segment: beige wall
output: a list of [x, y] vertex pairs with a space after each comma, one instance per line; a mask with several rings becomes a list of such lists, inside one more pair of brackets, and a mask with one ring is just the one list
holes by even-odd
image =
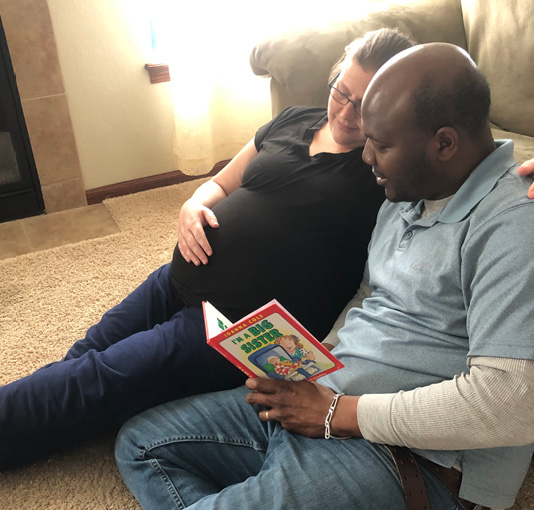
[[69, 106], [85, 190], [114, 183], [176, 170], [173, 151], [173, 116], [169, 83], [151, 84], [144, 65], [149, 57], [147, 50], [148, 42], [147, 21], [140, 11], [139, 2], [128, 0], [48, 0], [49, 7], [66, 95]]
[[148, 58], [147, 18], [140, 11], [139, 2], [121, 0], [0, 0], [0, 10], [17, 79], [17, 83], [43, 193], [47, 213], [85, 205], [85, 190], [120, 182], [176, 170], [173, 147], [174, 121], [169, 83], [151, 84], [144, 66]]

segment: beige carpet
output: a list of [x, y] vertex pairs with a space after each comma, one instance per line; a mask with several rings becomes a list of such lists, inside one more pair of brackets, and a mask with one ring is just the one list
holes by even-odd
[[[108, 200], [105, 205], [120, 228], [120, 233], [71, 245], [0, 261], [0, 386], [29, 373], [44, 364], [61, 358], [74, 341], [107, 310], [143, 281], [151, 271], [170, 260], [176, 239], [176, 220], [180, 205], [202, 181], [187, 183]], [[113, 453], [113, 437], [109, 436], [43, 462], [0, 475], [0, 510], [136, 510], [140, 508], [122, 482], [114, 464]], [[515, 509], [534, 508], [534, 474], [532, 469]]]

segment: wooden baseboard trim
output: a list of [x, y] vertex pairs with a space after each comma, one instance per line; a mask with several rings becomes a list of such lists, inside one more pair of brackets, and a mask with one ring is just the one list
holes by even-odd
[[221, 170], [230, 160], [225, 160], [215, 164], [211, 171], [202, 175], [189, 175], [185, 174], [179, 170], [152, 176], [122, 182], [97, 188], [86, 190], [86, 197], [88, 205], [100, 203], [107, 198], [111, 198], [171, 185], [212, 176]]

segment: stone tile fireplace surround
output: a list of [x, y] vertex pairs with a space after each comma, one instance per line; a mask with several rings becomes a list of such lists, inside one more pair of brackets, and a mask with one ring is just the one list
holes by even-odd
[[83, 180], [66, 96], [63, 84], [58, 55], [47, 0], [0, 0], [0, 12], [17, 81], [18, 88], [47, 213], [55, 212], [87, 205]]

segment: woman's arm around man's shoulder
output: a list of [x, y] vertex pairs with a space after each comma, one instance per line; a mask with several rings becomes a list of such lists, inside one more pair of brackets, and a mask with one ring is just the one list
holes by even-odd
[[[526, 161], [518, 168], [518, 173], [523, 176], [529, 176], [534, 177], [534, 158]], [[532, 184], [529, 189], [528, 194], [528, 198], [534, 199], [534, 184]]]

